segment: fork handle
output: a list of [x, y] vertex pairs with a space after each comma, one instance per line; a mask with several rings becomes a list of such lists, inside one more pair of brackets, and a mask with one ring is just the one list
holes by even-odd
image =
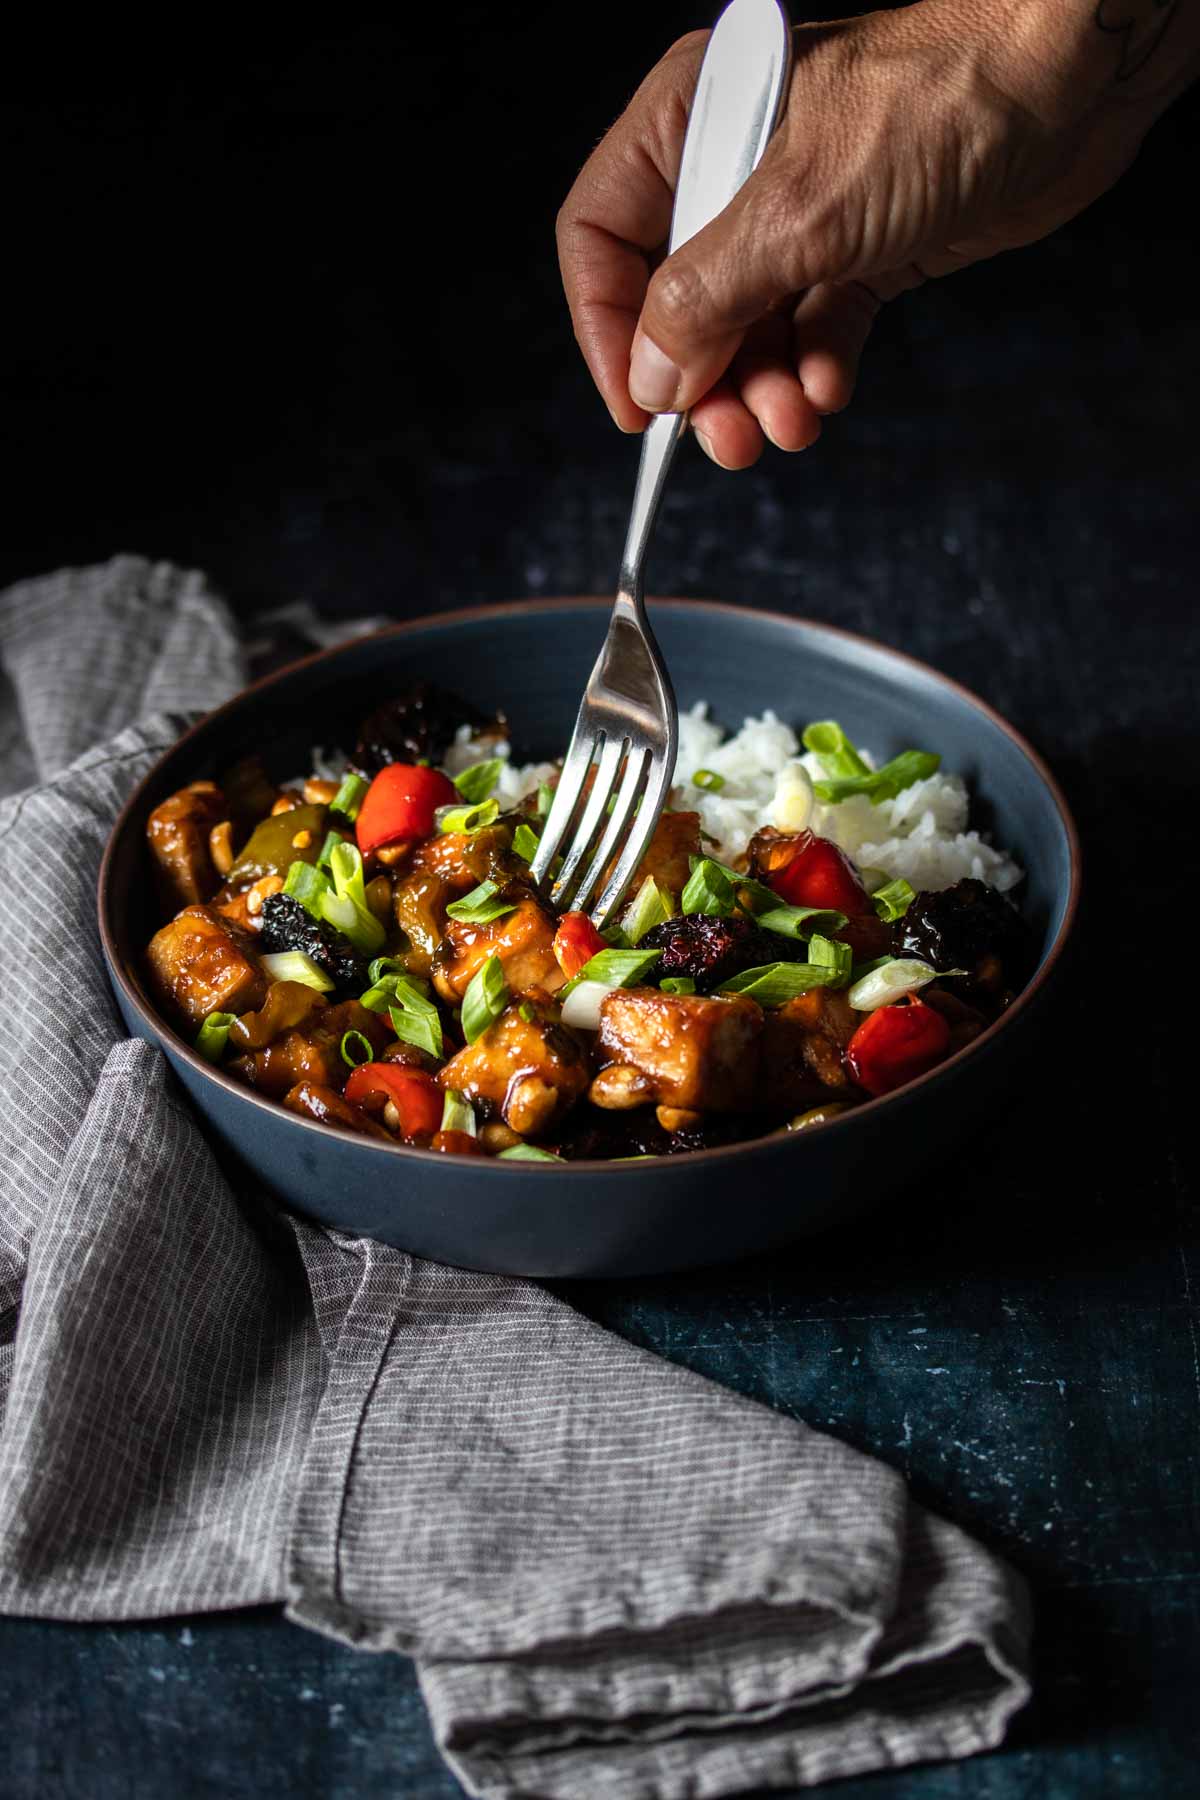
[[[790, 69], [791, 33], [781, 0], [731, 0], [712, 31], [699, 73], [683, 147], [667, 250], [672, 253], [723, 211], [759, 163], [782, 112]], [[686, 414], [656, 414], [644, 434], [628, 532], [621, 563], [618, 595], [640, 609], [643, 591], [642, 572], [646, 548], [671, 463], [687, 424]]]

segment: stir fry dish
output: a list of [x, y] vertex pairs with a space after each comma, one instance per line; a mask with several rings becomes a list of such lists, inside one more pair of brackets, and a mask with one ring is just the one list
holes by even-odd
[[[545, 764], [522, 777], [510, 758], [506, 723], [423, 683], [365, 718], [341, 772], [274, 784], [257, 757], [172, 795], [151, 813], [146, 836], [166, 920], [147, 946], [148, 980], [164, 1012], [206, 1059], [293, 1112], [382, 1141], [452, 1154], [530, 1160], [620, 1159], [680, 1153], [780, 1131], [809, 1131], [921, 1076], [972, 1040], [1007, 1006], [1034, 967], [1032, 931], [1000, 889], [972, 875], [917, 890], [904, 876], [855, 860], [835, 839], [840, 817], [861, 836], [881, 806], [911, 820], [924, 781], [937, 808], [938, 757], [913, 749], [876, 768], [832, 720], [804, 731], [804, 752], [771, 772], [769, 815], [733, 850], [710, 827], [734, 816], [719, 792], [737, 776], [683, 765], [621, 914], [602, 932], [581, 912], [554, 913], [529, 872], [552, 797], [556, 770]], [[894, 871], [906, 845], [928, 858], [936, 832], [929, 813], [888, 845]], [[741, 737], [721, 749], [711, 725], [712, 762], [736, 771]], [[1000, 855], [970, 833], [971, 866]]]

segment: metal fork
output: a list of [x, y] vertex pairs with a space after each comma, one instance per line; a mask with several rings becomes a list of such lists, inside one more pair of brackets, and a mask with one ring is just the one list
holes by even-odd
[[[643, 560], [669, 469], [687, 422], [684, 413], [654, 416], [644, 435], [615, 603], [606, 640], [587, 684], [555, 796], [532, 867], [534, 882], [544, 885], [574, 820], [574, 832], [549, 890], [552, 905], [586, 911], [603, 883], [590, 915], [599, 928], [620, 903], [652, 837], [671, 787], [678, 742], [677, 708], [671, 682], [648, 621], [643, 598]], [[667, 252], [674, 251], [722, 211], [757, 166], [781, 114], [790, 68], [790, 28], [780, 0], [732, 0], [720, 17], [706, 47], [685, 138]]]

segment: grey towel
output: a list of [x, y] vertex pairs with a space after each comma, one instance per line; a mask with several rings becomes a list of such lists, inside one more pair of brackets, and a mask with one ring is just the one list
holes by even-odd
[[895, 1472], [836, 1441], [620, 1341], [535, 1284], [447, 1269], [305, 1226], [253, 1191], [233, 1191], [155, 1049], [125, 1039], [102, 969], [93, 912], [98, 858], [120, 802], [193, 711], [213, 705], [244, 678], [231, 620], [197, 575], [123, 558], [16, 587], [0, 597], [0, 742], [12, 780], [0, 809], [0, 1079], [9, 1114], [0, 1149], [0, 1610], [55, 1619], [114, 1620], [283, 1600], [292, 1618], [365, 1648], [413, 1655], [441, 1749], [471, 1794], [573, 1800], [694, 1800], [986, 1750], [1026, 1696], [1027, 1608], [1019, 1578], [960, 1531], [913, 1505]]

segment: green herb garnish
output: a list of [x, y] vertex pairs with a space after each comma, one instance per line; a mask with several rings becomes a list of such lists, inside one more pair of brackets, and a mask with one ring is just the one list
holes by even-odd
[[460, 1131], [473, 1136], [477, 1135], [477, 1119], [472, 1105], [461, 1092], [447, 1088], [445, 1096], [441, 1131]]
[[805, 749], [817, 755], [827, 776], [848, 778], [871, 773], [867, 765], [838, 722], [829, 720], [811, 723], [801, 736]]
[[817, 929], [835, 931], [844, 927], [848, 921], [845, 914], [833, 909], [776, 905], [770, 909], [757, 914], [756, 921], [762, 927], [783, 936], [802, 940]]
[[380, 949], [386, 938], [384, 927], [367, 906], [362, 857], [356, 845], [344, 840], [331, 849], [329, 867], [334, 892], [323, 895], [322, 906], [324, 919], [343, 933], [361, 953], [368, 956]]
[[272, 981], [291, 981], [310, 987], [318, 992], [325, 993], [333, 991], [335, 983], [306, 953], [292, 950], [263, 955], [261, 959], [262, 965]]
[[734, 884], [729, 872], [721, 865], [709, 858], [692, 858], [692, 874], [681, 895], [681, 910], [684, 915], [704, 914], [711, 916], [727, 917], [734, 912], [736, 905]]
[[528, 1144], [521, 1144], [498, 1152], [499, 1160], [534, 1161], [561, 1163], [566, 1160], [555, 1154]]
[[501, 1016], [511, 997], [500, 959], [493, 954], [484, 963], [472, 979], [463, 998], [461, 1015], [463, 1032], [468, 1043], [474, 1043], [490, 1025]]
[[495, 822], [500, 810], [499, 803], [494, 797], [480, 803], [464, 807], [452, 807], [439, 809], [436, 816], [439, 830], [442, 834], [457, 833], [472, 834], [485, 828]]
[[352, 1068], [371, 1062], [374, 1058], [374, 1049], [366, 1035], [359, 1030], [349, 1030], [343, 1034], [340, 1044], [340, 1053], [344, 1061]]
[[528, 823], [522, 822], [516, 828], [513, 839], [513, 851], [528, 863], [532, 863], [538, 849], [540, 841], [539, 836]]
[[516, 909], [516, 903], [500, 898], [500, 885], [486, 878], [461, 899], [449, 904], [446, 909], [448, 916], [461, 922], [477, 925], [485, 925]]
[[610, 948], [595, 954], [577, 975], [560, 990], [556, 998], [563, 999], [583, 981], [598, 981], [609, 987], [620, 988], [633, 986], [662, 956], [662, 950], [644, 950]]
[[308, 913], [318, 921], [324, 918], [324, 897], [332, 891], [330, 878], [325, 870], [297, 858], [290, 866], [284, 881], [283, 892], [299, 901]]
[[669, 890], [660, 887], [653, 876], [646, 876], [625, 918], [624, 931], [630, 946], [636, 946], [649, 930], [672, 917], [675, 911], [675, 897]]
[[694, 772], [691, 779], [693, 785], [701, 790], [715, 792], [719, 791], [725, 786], [725, 777], [710, 769], [703, 768]]
[[831, 972], [831, 978], [826, 985], [841, 986], [848, 982], [851, 976], [853, 956], [850, 945], [814, 933], [808, 942], [809, 960], [811, 964], [828, 968]]
[[348, 772], [343, 778], [329, 809], [352, 823], [356, 820], [364, 797], [370, 785], [369, 781], [360, 775]]
[[464, 769], [454, 780], [454, 785], [465, 800], [473, 806], [483, 802], [491, 795], [498, 781], [503, 765], [501, 758], [491, 758]]
[[695, 993], [696, 989], [694, 979], [687, 977], [664, 977], [659, 985], [662, 992], [675, 995], [690, 995]]
[[886, 922], [892, 922], [902, 917], [915, 897], [915, 892], [907, 880], [900, 878], [879, 887], [872, 895], [872, 903], [879, 917]]
[[745, 970], [722, 985], [720, 992], [728, 994], [740, 994], [755, 1001], [764, 1008], [778, 1008], [794, 998], [815, 988], [836, 985], [836, 971], [827, 964], [816, 962], [791, 963], [777, 962]]
[[814, 782], [814, 794], [825, 804], [837, 804], [855, 795], [866, 795], [875, 806], [887, 799], [892, 799], [909, 786], [934, 774], [940, 766], [941, 757], [934, 753], [915, 750], [905, 750], [873, 772]]
[[225, 1051], [230, 1029], [236, 1018], [235, 1013], [214, 1011], [204, 1018], [194, 1040], [194, 1047], [200, 1055], [213, 1064], [219, 1063]]

